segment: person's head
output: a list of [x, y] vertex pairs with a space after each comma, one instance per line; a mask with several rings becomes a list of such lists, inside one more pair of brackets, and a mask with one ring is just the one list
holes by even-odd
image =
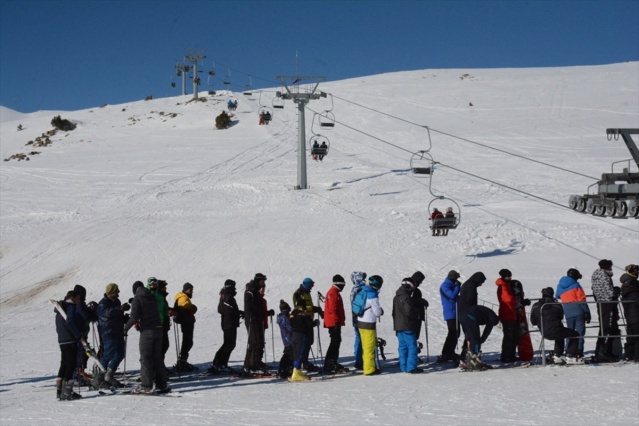
[[141, 281], [137, 281], [133, 283], [132, 290], [134, 297], [136, 293], [136, 292], [139, 288], [144, 286], [144, 285]]
[[405, 287], [410, 290], [414, 290], [416, 288], [416, 284], [414, 280], [410, 277], [408, 277], [402, 279], [401, 286]]
[[64, 300], [71, 303], [76, 304], [80, 303], [80, 296], [73, 290], [69, 290], [65, 296]]
[[282, 300], [280, 300], [279, 307], [281, 313], [287, 314], [291, 312], [291, 310], [290, 306], [286, 301]]
[[507, 281], [511, 279], [512, 278], [512, 274], [510, 270], [506, 269], [501, 269], [499, 272], [499, 274], [502, 279]]
[[342, 276], [338, 274], [333, 276], [333, 285], [335, 285], [341, 293], [345, 286], [345, 281], [343, 277]]
[[438, 208], [434, 207], [433, 210], [433, 212], [438, 212], [439, 211]]
[[582, 278], [582, 276], [580, 272], [575, 268], [571, 268], [567, 271], [566, 275], [571, 278], [577, 281]]
[[636, 278], [638, 277], [639, 273], [639, 265], [634, 264], [630, 264], [625, 267], [625, 271], [630, 275]]
[[158, 280], [154, 277], [149, 277], [147, 280], [147, 288], [153, 291], [156, 291], [158, 287]]
[[112, 300], [114, 300], [118, 298], [120, 291], [118, 285], [114, 283], [110, 283], [106, 285], [105, 293], [106, 297], [107, 297]]
[[224, 292], [233, 296], [237, 294], [236, 287], [236, 283], [235, 281], [231, 279], [227, 279], [224, 283], [222, 290]]
[[86, 290], [82, 285], [76, 284], [73, 290], [76, 294], [78, 296], [79, 296], [81, 301], [87, 300], [86, 299]]
[[424, 274], [420, 271], [416, 271], [411, 277], [414, 282], [416, 287], [419, 287], [423, 282], [425, 278]]
[[166, 296], [167, 294], [168, 296], [167, 286], [168, 288], [168, 282], [165, 280], [158, 280], [158, 286], [157, 288], [159, 293]]
[[307, 277], [306, 279], [305, 277], [301, 285], [302, 289], [307, 292], [310, 292], [311, 290], [314, 286], [314, 282], [311, 278]]
[[193, 297], [193, 290], [194, 288], [192, 284], [188, 282], [186, 282], [183, 286], [182, 292], [187, 295], [191, 298]]
[[548, 298], [553, 299], [554, 297], [554, 291], [552, 287], [546, 287], [548, 288], [544, 288], [541, 292], [543, 298]]
[[460, 277], [460, 273], [454, 270], [450, 270], [447, 276], [447, 278], [454, 282], [456, 282]]
[[604, 270], [608, 271], [612, 270], [613, 263], [611, 260], [603, 259], [601, 260], [600, 260], [598, 264], [601, 269]]
[[447, 213], [451, 213], [453, 212], [453, 208], [451, 207], [447, 207], [446, 211]]
[[267, 278], [264, 274], [260, 273], [256, 273], [253, 280], [259, 287], [260, 282], [264, 282], [268, 279]]
[[368, 283], [370, 287], [378, 291], [380, 290], [383, 284], [383, 279], [381, 276], [377, 275], [372, 275], [374, 276], [369, 277], [369, 283]]

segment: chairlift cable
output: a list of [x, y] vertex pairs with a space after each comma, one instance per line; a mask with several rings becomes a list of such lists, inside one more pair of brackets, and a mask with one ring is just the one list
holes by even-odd
[[403, 122], [420, 127], [425, 128], [443, 135], [490, 149], [509, 155], [533, 162], [570, 173], [580, 176], [595, 180], [599, 180], [599, 178], [590, 176], [558, 166], [528, 157], [484, 144], [465, 138], [454, 135], [449, 133], [434, 129], [431, 127], [413, 122], [409, 120], [389, 114], [384, 112], [340, 97], [336, 95], [332, 95], [336, 98], [352, 104], [372, 111]]

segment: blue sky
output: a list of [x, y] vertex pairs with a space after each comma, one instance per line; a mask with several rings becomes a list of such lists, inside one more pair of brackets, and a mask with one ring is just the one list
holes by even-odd
[[[220, 90], [230, 68], [231, 88], [240, 92], [248, 83], [250, 74], [254, 88], [278, 86], [275, 75], [296, 75], [296, 51], [301, 75], [324, 75], [331, 81], [395, 71], [448, 68], [515, 68], [606, 64], [639, 60], [639, 0], [428, 0], [346, 0], [320, 1], [308, 0], [185, 0], [181, 1], [159, 0], [0, 0], [0, 105], [24, 112], [43, 110], [74, 110], [138, 100], [150, 95], [161, 97], [180, 94], [180, 84], [173, 69], [190, 49], [198, 49], [206, 55], [200, 90]], [[205, 72], [214, 68], [219, 78], [208, 79]], [[177, 88], [170, 87], [172, 77]]]

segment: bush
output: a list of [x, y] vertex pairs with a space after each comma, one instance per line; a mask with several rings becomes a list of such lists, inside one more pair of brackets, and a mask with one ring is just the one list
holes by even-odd
[[75, 129], [76, 125], [66, 119], [60, 119], [62, 118], [58, 115], [52, 119], [51, 124], [55, 128], [59, 130], [66, 131], [71, 131]]
[[231, 123], [231, 119], [229, 115], [224, 111], [220, 114], [220, 115], [216, 117], [215, 122], [216, 120], [216, 128], [219, 129], [225, 129], [229, 127]]

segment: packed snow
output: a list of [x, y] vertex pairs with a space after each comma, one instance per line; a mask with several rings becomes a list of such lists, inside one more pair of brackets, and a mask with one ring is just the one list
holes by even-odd
[[[514, 425], [569, 424], [637, 424], [639, 420], [639, 364], [515, 368], [469, 374], [427, 363], [425, 375], [400, 374], [391, 314], [393, 296], [402, 279], [420, 269], [427, 277], [421, 288], [428, 302], [428, 345], [422, 331], [422, 360], [435, 361], [447, 333], [437, 290], [450, 269], [460, 270], [463, 281], [479, 270], [488, 277], [478, 296], [494, 309], [498, 271], [508, 267], [532, 299], [538, 297], [542, 288], [555, 285], [571, 266], [583, 272], [582, 286], [590, 294], [590, 276], [601, 258], [613, 259], [616, 284], [624, 265], [639, 262], [639, 220], [599, 218], [567, 209], [570, 194], [583, 194], [614, 162], [630, 158], [623, 141], [606, 140], [605, 128], [639, 128], [639, 62], [599, 66], [533, 69], [456, 69], [401, 72], [319, 84], [319, 89], [333, 96], [311, 101], [306, 110], [306, 138], [317, 132], [330, 140], [330, 151], [321, 163], [307, 157], [309, 190], [293, 190], [297, 183], [297, 106], [288, 100], [268, 126], [258, 125], [258, 109], [271, 104], [276, 88], [250, 96], [222, 91], [194, 103], [191, 95], [104, 106], [78, 111], [43, 111], [25, 115], [3, 107], [0, 116], [0, 158], [23, 153], [29, 160], [1, 162], [0, 321], [0, 423], [4, 425], [61, 424], [69, 425], [180, 424], [495, 424]], [[190, 362], [206, 370], [221, 342], [217, 297], [225, 278], [237, 280], [239, 289], [259, 271], [268, 276], [266, 299], [276, 311], [280, 298], [288, 301], [305, 276], [316, 280], [314, 291], [327, 292], [336, 273], [349, 278], [352, 270], [381, 275], [386, 280], [379, 296], [385, 312], [377, 332], [388, 343], [380, 377], [349, 376], [297, 384], [274, 379], [236, 380], [225, 377], [178, 379], [170, 384], [180, 398], [114, 395], [102, 396], [83, 388], [81, 401], [58, 402], [54, 395], [59, 356], [51, 298], [60, 299], [78, 283], [88, 288], [88, 300], [100, 301], [107, 283], [119, 283], [123, 301], [131, 297], [131, 283], [152, 276], [169, 281], [169, 303], [187, 280], [195, 286], [194, 302], [199, 308]], [[447, 196], [430, 207], [460, 206], [462, 223], [446, 237], [431, 237], [427, 209], [435, 194]], [[428, 149], [438, 165], [431, 181], [410, 174], [411, 153]], [[51, 135], [49, 146], [26, 145], [53, 128], [49, 122], [56, 114], [77, 124], [76, 130]], [[266, 360], [275, 367], [283, 349], [277, 326], [266, 331]], [[215, 119], [225, 108], [229, 94], [240, 101], [230, 129], [215, 130]], [[502, 333], [496, 328], [483, 348], [485, 360], [498, 364]], [[137, 335], [131, 332], [127, 347], [126, 372], [139, 371]], [[230, 364], [240, 367], [244, 357], [247, 332], [242, 324]], [[342, 363], [352, 367], [352, 327], [343, 328]], [[337, 119], [334, 129], [320, 128], [316, 114], [331, 109]], [[173, 339], [165, 363], [170, 366], [177, 362]], [[593, 352], [596, 339], [586, 339], [587, 355]], [[329, 335], [321, 329], [321, 344], [326, 351]], [[532, 333], [533, 345], [539, 347], [539, 333]]]

